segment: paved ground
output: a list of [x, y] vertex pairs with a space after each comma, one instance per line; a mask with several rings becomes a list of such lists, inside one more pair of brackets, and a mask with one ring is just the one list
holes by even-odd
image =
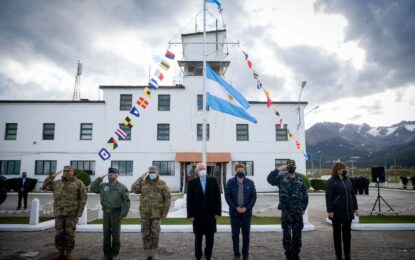
[[[352, 259], [415, 259], [415, 246], [414, 242], [415, 232], [390, 232], [352, 232]], [[53, 240], [54, 234], [53, 230], [39, 232], [13, 233], [0, 233], [0, 259], [7, 260], [21, 259], [21, 254], [29, 252], [38, 252], [38, 259], [49, 259], [54, 251]], [[193, 259], [193, 234], [185, 233], [162, 233], [160, 245], [160, 259], [178, 260]], [[302, 259], [335, 259], [331, 231], [327, 229], [303, 233], [303, 247], [301, 255]], [[284, 259], [282, 247], [282, 233], [252, 233], [251, 238], [251, 259], [265, 260], [270, 259]], [[97, 260], [102, 256], [102, 233], [76, 233], [77, 242], [74, 254], [77, 260]], [[123, 233], [122, 238], [122, 246], [119, 259], [143, 259], [143, 254], [141, 238], [141, 234], [133, 233]], [[215, 238], [214, 259], [228, 260], [232, 259], [232, 245], [230, 233], [218, 233]]]
[[[356, 231], [352, 233], [352, 259], [415, 259], [415, 231], [409, 231], [369, 232]], [[324, 223], [325, 209], [324, 194], [316, 194], [310, 193], [309, 214], [310, 222], [316, 226], [316, 231], [303, 233], [303, 242], [302, 259], [334, 259], [334, 253], [331, 226]], [[49, 259], [54, 250], [53, 242], [54, 236], [54, 229], [41, 232], [0, 232], [0, 259], [23, 259], [20, 255], [30, 252], [38, 253], [38, 259]], [[161, 233], [160, 259], [192, 259], [193, 251], [193, 234], [171, 233]], [[283, 259], [282, 238], [282, 233], [253, 233], [251, 245], [251, 259]], [[77, 243], [75, 253], [77, 259], [91, 260], [100, 259], [102, 250], [102, 233], [76, 233]], [[415, 214], [414, 202], [415, 198], [415, 192], [392, 190], [384, 190], [380, 193], [396, 211], [406, 209], [402, 214]], [[142, 249], [141, 234], [135, 233], [123, 233], [122, 238], [122, 248], [119, 259], [142, 259]], [[232, 259], [232, 245], [230, 233], [218, 233], [215, 240], [214, 259]], [[371, 189], [369, 196], [358, 196], [359, 205], [363, 212], [371, 210], [377, 194], [375, 189]], [[255, 209], [257, 210], [270, 206], [275, 205], [277, 198], [276, 194], [260, 194]], [[15, 208], [16, 202], [16, 194], [9, 194], [7, 201], [2, 205], [1, 210], [11, 210]], [[88, 208], [94, 208], [97, 204], [99, 198], [95, 195], [90, 195], [88, 201]], [[52, 199], [49, 195], [30, 195], [30, 199], [36, 196], [41, 200], [41, 204], [45, 204]], [[137, 196], [132, 196], [132, 208], [138, 209], [138, 200]], [[279, 215], [278, 210], [271, 210], [260, 215]], [[96, 217], [97, 211], [92, 211], [89, 218]], [[382, 210], [386, 211], [386, 205], [382, 203]], [[25, 212], [16, 215], [24, 215], [29, 213]], [[134, 218], [134, 213], [129, 215]]]

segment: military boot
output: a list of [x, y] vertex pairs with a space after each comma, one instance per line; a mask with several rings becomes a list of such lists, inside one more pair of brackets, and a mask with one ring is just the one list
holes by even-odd
[[55, 254], [52, 258], [52, 260], [59, 260], [64, 259], [64, 250], [59, 250], [59, 252]]
[[71, 253], [71, 251], [67, 251], [66, 258], [66, 260], [75, 260], [75, 259]]
[[144, 249], [145, 257], [146, 260], [152, 260], [151, 251], [151, 249]]
[[151, 249], [151, 254], [152, 260], [158, 260], [159, 259], [157, 253], [157, 249]]

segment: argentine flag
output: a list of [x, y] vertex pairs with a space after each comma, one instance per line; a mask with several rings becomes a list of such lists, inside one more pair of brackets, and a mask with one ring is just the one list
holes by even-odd
[[207, 100], [207, 104], [211, 109], [215, 110], [238, 117], [245, 119], [254, 123], [257, 123], [257, 120], [246, 112], [249, 107], [248, 101], [235, 89], [229, 84], [216, 74], [212, 68], [206, 63], [206, 82]]

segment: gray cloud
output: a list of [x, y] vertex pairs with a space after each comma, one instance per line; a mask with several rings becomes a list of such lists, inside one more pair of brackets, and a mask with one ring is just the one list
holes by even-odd
[[383, 107], [380, 100], [375, 100], [373, 104], [371, 105], [363, 105], [358, 108], [366, 110], [371, 114], [374, 115], [382, 114], [383, 112]]

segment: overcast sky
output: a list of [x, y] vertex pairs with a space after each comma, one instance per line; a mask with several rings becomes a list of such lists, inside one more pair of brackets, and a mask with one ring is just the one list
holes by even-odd
[[[367, 123], [373, 126], [386, 126], [405, 120], [415, 120], [415, 0], [349, 0], [345, 1], [325, 0], [222, 0], [224, 21], [228, 32], [228, 41], [241, 41], [241, 48], [248, 52], [265, 86], [275, 101], [298, 101], [301, 81], [307, 81], [301, 100], [309, 102], [306, 112], [317, 106], [321, 107], [306, 116], [306, 126], [310, 128], [314, 123], [325, 121], [360, 124]], [[75, 0], [71, 1], [55, 0], [1, 0], [0, 5], [0, 99], [72, 99], [77, 59], [83, 63], [83, 74], [81, 80], [82, 98], [98, 99], [98, 85], [143, 85], [147, 83], [150, 65], [154, 69], [167, 48], [170, 40], [180, 40], [180, 33], [195, 32], [195, 15], [202, 9], [202, 0], [114, 0]], [[250, 77], [239, 48], [229, 45], [231, 65], [225, 77], [250, 100], [265, 100], [263, 95], [257, 91], [255, 81]], [[218, 13], [212, 4], [209, 8], [209, 25], [213, 25]], [[164, 83], [171, 84], [174, 75], [178, 75], [177, 66]]]

